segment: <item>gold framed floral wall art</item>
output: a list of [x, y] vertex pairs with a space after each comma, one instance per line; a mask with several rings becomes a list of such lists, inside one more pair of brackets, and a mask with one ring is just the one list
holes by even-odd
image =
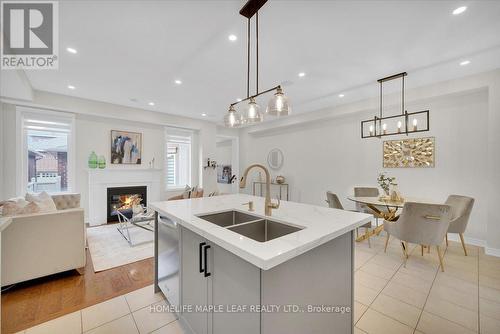
[[431, 168], [435, 166], [435, 137], [426, 137], [422, 138], [417, 138], [383, 141], [383, 168]]

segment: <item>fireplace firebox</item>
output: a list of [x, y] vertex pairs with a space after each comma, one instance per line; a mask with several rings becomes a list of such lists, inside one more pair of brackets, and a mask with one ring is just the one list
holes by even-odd
[[132, 187], [113, 187], [107, 188], [107, 222], [113, 222], [118, 221], [117, 211], [119, 211], [129, 218], [133, 217], [132, 216], [132, 208], [131, 201], [134, 197], [138, 197], [142, 199], [141, 204], [145, 206], [147, 205], [147, 186], [134, 186]]

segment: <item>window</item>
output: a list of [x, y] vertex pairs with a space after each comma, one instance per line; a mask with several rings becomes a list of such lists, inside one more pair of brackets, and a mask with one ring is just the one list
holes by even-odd
[[169, 134], [167, 134], [166, 157], [166, 183], [167, 189], [176, 189], [185, 187], [187, 185], [191, 185], [191, 152], [192, 138], [191, 134], [187, 133], [181, 135], [173, 134], [168, 130]]
[[73, 159], [71, 147], [73, 134], [74, 120], [73, 116], [65, 113], [53, 112], [48, 112], [33, 110], [28, 110], [21, 113], [23, 158], [23, 176], [22, 185], [24, 191], [33, 192], [37, 192], [46, 191], [51, 193], [69, 191], [72, 187], [72, 166]]

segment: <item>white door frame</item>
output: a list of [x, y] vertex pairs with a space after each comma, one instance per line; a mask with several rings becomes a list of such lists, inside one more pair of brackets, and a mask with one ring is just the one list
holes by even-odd
[[216, 138], [221, 138], [229, 140], [231, 140], [231, 148], [232, 152], [231, 157], [232, 173], [236, 176], [236, 180], [231, 186], [232, 193], [236, 193], [235, 194], [239, 193], [239, 137], [237, 136], [221, 135], [216, 135]]

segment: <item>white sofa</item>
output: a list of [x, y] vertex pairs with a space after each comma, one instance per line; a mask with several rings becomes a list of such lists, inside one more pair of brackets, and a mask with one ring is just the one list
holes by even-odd
[[1, 253], [1, 286], [4, 286], [74, 269], [78, 269], [81, 274], [86, 262], [86, 239], [84, 217], [84, 211], [80, 206], [80, 194], [64, 194], [52, 196], [58, 210], [55, 212], [30, 214], [13, 216], [11, 224], [2, 232]]

